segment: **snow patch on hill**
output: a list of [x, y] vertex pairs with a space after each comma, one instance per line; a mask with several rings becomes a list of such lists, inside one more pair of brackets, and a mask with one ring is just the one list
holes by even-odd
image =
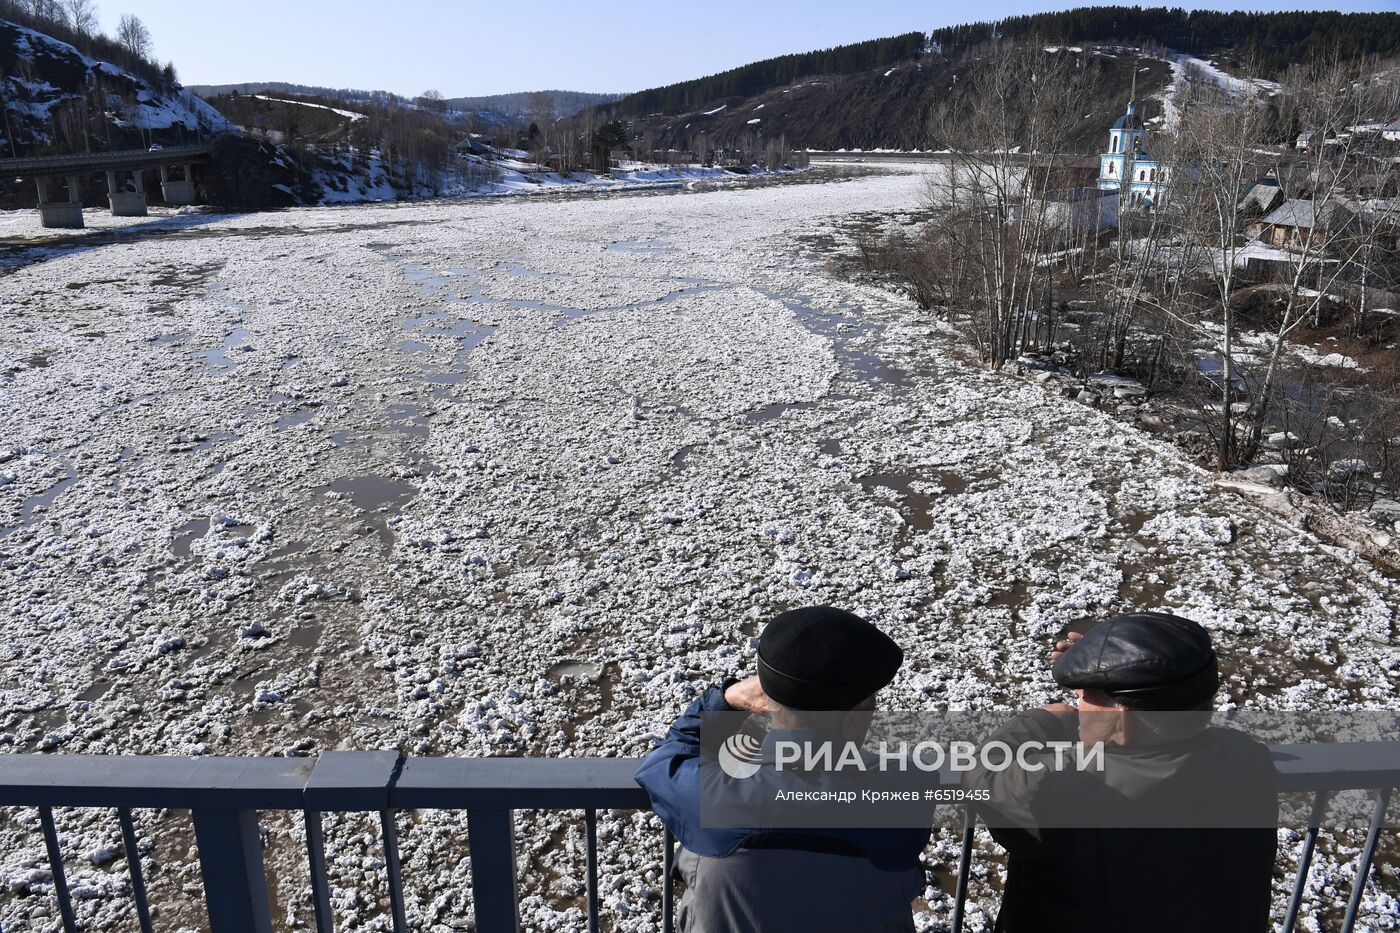
[[1280, 89], [1279, 83], [1259, 78], [1240, 78], [1226, 72], [1210, 61], [1181, 53], [1171, 53], [1164, 58], [1172, 67], [1172, 80], [1160, 96], [1163, 108], [1164, 124], [1169, 128], [1178, 125], [1181, 115], [1180, 100], [1193, 79], [1236, 96], [1251, 94], [1273, 94]]
[[362, 113], [336, 108], [321, 104], [305, 101], [285, 99], [256, 94], [254, 98], [260, 100], [285, 104], [302, 106], [325, 110], [347, 118], [354, 122], [367, 119], [366, 115]]

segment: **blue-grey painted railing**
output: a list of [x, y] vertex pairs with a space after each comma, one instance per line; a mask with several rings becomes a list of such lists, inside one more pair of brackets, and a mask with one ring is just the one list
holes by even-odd
[[[402, 758], [396, 752], [328, 752], [317, 758], [198, 758], [62, 755], [0, 755], [0, 806], [37, 807], [64, 930], [75, 933], [78, 927], [66, 881], [53, 814], [54, 807], [117, 808], [141, 933], [151, 933], [152, 925], [131, 809], [187, 808], [193, 815], [211, 933], [269, 933], [272, 923], [257, 820], [258, 810], [301, 811], [304, 818], [317, 933], [333, 933], [321, 818], [323, 812], [361, 811], [379, 813], [393, 928], [398, 933], [408, 930], [398, 849], [396, 812], [415, 809], [466, 810], [476, 927], [482, 933], [513, 933], [519, 929], [513, 811], [523, 809], [584, 810], [587, 845], [586, 885], [588, 930], [599, 929], [597, 839], [598, 809], [645, 809], [649, 801], [632, 779], [637, 759]], [[1281, 793], [1312, 792], [1314, 802], [1283, 933], [1293, 933], [1328, 796], [1338, 790], [1373, 789], [1376, 802], [1349, 901], [1342, 933], [1353, 931], [1393, 787], [1400, 786], [1400, 742], [1276, 746], [1273, 750]], [[975, 820], [964, 821], [952, 926], [960, 933], [972, 859]], [[663, 928], [670, 933], [673, 921], [673, 837], [663, 833]]]

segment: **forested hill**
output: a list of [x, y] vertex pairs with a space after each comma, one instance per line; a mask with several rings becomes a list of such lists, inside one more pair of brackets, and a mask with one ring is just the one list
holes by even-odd
[[915, 32], [899, 36], [872, 40], [811, 52], [787, 55], [765, 60], [709, 76], [630, 94], [616, 103], [599, 108], [604, 112], [623, 115], [659, 113], [679, 113], [725, 97], [749, 97], [771, 88], [810, 77], [853, 73], [915, 59], [922, 52], [926, 40], [922, 33]]
[[[557, 117], [571, 116], [584, 108], [620, 99], [621, 94], [595, 93], [561, 90], [535, 91], [472, 97], [435, 98], [437, 105], [450, 111], [494, 114], [503, 122], [523, 120], [528, 123], [540, 105], [542, 96]], [[413, 99], [386, 91], [327, 87], [273, 81], [215, 85], [191, 85], [187, 89], [204, 98], [221, 97], [234, 93], [244, 95], [262, 93], [286, 94], [353, 103], [367, 101], [382, 105], [409, 104]]]
[[1281, 12], [1226, 12], [1157, 7], [1101, 6], [1019, 16], [996, 21], [978, 22], [933, 30], [930, 42], [945, 55], [952, 55], [997, 37], [1053, 44], [1075, 42], [1124, 42], [1134, 44], [1158, 44], [1190, 55], [1207, 56], [1228, 50], [1232, 58], [1263, 76], [1274, 76], [1293, 64], [1304, 63], [1335, 52], [1344, 60], [1369, 55], [1392, 56], [1400, 53], [1400, 13]]
[[241, 94], [272, 93], [322, 97], [343, 101], [370, 101], [383, 104], [392, 104], [406, 99], [391, 92], [380, 90], [366, 90], [346, 88], [334, 88], [276, 81], [212, 85], [188, 85], [187, 89], [201, 97], [206, 98], [227, 95], [233, 93]]
[[1306, 63], [1333, 52], [1348, 60], [1366, 55], [1400, 56], [1400, 13], [1277, 12], [1265, 13], [1190, 11], [1180, 9], [1101, 6], [945, 27], [927, 34], [915, 32], [805, 53], [780, 56], [692, 80], [632, 93], [616, 102], [599, 106], [595, 112], [605, 118], [635, 119], [709, 111], [723, 103], [731, 104], [806, 80], [829, 79], [843, 81], [852, 76], [915, 63], [954, 63], [983, 43], [998, 38], [1058, 45], [1122, 44], [1164, 48], [1200, 57], [1219, 57], [1223, 64], [1271, 77], [1293, 64]]
[[[925, 54], [916, 60], [878, 66], [849, 74], [811, 76], [746, 97], [739, 95], [710, 100], [682, 113], [625, 116], [633, 150], [675, 149], [702, 157], [719, 149], [761, 153], [771, 146], [822, 150], [887, 148], [900, 149], [947, 148], [957, 142], [932, 136], [928, 125], [932, 111], [942, 105], [967, 100], [975, 92], [965, 80], [969, 65]], [[1171, 63], [1145, 53], [1098, 52], [1078, 47], [1057, 54], [1074, 59], [1085, 80], [1078, 92], [1082, 118], [1073, 133], [1076, 151], [1097, 152], [1112, 121], [1122, 114], [1130, 86], [1136, 81], [1140, 113], [1150, 121], [1162, 116], [1160, 101], [1175, 74]]]
[[596, 93], [562, 90], [548, 90], [535, 92], [522, 92], [473, 97], [447, 98], [442, 103], [452, 110], [489, 112], [526, 122], [535, 117], [542, 98], [557, 117], [572, 116], [587, 107], [620, 99], [620, 94]]

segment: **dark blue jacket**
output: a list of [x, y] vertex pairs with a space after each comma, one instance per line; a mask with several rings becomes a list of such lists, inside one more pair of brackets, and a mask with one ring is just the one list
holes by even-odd
[[[634, 778], [648, 792], [654, 810], [684, 848], [700, 856], [722, 858], [731, 855], [755, 835], [808, 836], [818, 846], [830, 840], [859, 849], [877, 868], [893, 872], [918, 867], [920, 854], [928, 842], [930, 829], [832, 829], [718, 828], [701, 825], [701, 713], [731, 711], [720, 688], [711, 688], [693, 702], [671, 727], [664, 739], [642, 762]], [[761, 798], [772, 799], [772, 787], [762, 780], [746, 781], [726, 781], [725, 799], [734, 799], [737, 808], [752, 805], [759, 810]], [[715, 768], [706, 771], [714, 776]]]

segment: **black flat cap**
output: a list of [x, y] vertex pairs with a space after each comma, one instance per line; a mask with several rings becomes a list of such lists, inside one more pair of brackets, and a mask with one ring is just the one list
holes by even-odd
[[1128, 707], [1153, 710], [1193, 710], [1211, 701], [1219, 684], [1218, 661], [1208, 632], [1195, 621], [1164, 613], [1143, 612], [1120, 615], [1095, 627], [1055, 661], [1052, 669], [1053, 679], [1066, 688], [1095, 689], [1104, 692]]
[[902, 649], [871, 623], [847, 611], [823, 606], [794, 609], [777, 616], [764, 628], [758, 643], [758, 674], [765, 693], [775, 701], [791, 709], [816, 711], [849, 710], [892, 681], [903, 659]]

